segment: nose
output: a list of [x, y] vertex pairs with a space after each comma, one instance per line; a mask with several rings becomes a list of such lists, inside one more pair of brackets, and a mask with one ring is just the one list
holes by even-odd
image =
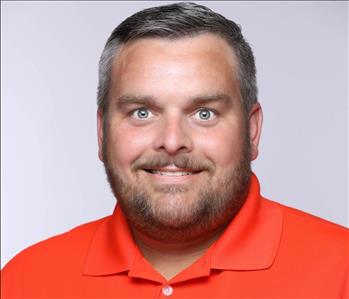
[[173, 156], [180, 153], [187, 153], [191, 151], [193, 147], [193, 143], [190, 134], [190, 129], [184, 120], [179, 116], [170, 115], [163, 118], [159, 126], [153, 146], [156, 151], [160, 151], [165, 152], [169, 155]]

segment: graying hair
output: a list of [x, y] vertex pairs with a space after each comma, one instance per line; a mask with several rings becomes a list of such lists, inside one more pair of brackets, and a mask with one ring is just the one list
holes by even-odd
[[111, 82], [111, 70], [114, 57], [119, 47], [129, 41], [146, 37], [154, 37], [172, 39], [176, 39], [184, 37], [195, 36], [202, 33], [213, 33], [218, 35], [228, 42], [232, 49], [238, 64], [238, 80], [245, 113], [248, 113], [253, 104], [257, 102], [256, 68], [253, 53], [251, 48], [241, 33], [241, 29], [237, 24], [230, 20], [204, 6], [189, 2], [182, 2], [173, 4], [145, 9], [127, 18], [118, 26], [113, 31], [108, 39], [101, 56], [99, 66], [98, 106], [103, 112], [107, 111], [109, 100], [109, 94]]

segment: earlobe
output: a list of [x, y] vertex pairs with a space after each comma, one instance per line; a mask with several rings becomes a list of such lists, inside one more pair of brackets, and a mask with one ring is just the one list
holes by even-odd
[[103, 163], [103, 113], [100, 108], [98, 108], [97, 113], [97, 130], [98, 148], [98, 156], [101, 162], [102, 161]]
[[263, 114], [262, 109], [259, 103], [257, 101], [257, 103], [253, 105], [249, 113], [249, 135], [251, 148], [251, 152], [250, 161], [255, 160], [258, 156], [258, 150], [259, 142], [261, 134], [263, 119]]

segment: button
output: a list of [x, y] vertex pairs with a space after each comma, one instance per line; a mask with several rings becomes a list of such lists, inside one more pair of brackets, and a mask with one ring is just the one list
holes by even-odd
[[171, 296], [173, 292], [173, 288], [172, 287], [168, 285], [169, 286], [164, 286], [162, 289], [162, 291], [163, 295], [167, 296]]

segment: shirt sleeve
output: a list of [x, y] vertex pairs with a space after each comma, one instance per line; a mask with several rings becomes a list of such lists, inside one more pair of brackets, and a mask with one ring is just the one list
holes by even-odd
[[5, 266], [1, 271], [1, 299], [14, 298], [23, 298], [23, 287], [22, 282], [23, 278], [22, 271], [22, 266], [20, 262], [19, 262], [16, 257], [9, 262]]
[[342, 295], [341, 298], [344, 299], [349, 299], [349, 281], [348, 266], [345, 273], [343, 289], [342, 291]]

